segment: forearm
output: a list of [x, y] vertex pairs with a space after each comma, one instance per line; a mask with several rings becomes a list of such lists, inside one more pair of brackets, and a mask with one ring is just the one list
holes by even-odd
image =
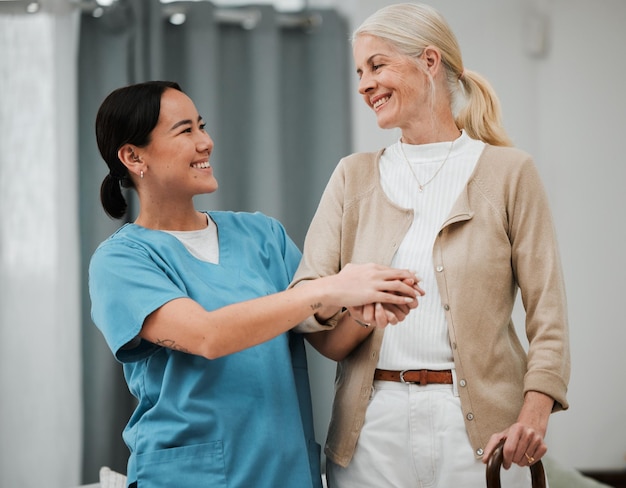
[[223, 307], [209, 312], [192, 300], [185, 298], [174, 300], [164, 305], [148, 316], [140, 334], [142, 338], [159, 345], [213, 359], [239, 351], [267, 341], [288, 330], [323, 306], [324, 298], [319, 287], [307, 286]]
[[343, 312], [338, 322], [336, 327], [330, 330], [306, 334], [306, 338], [316, 350], [329, 359], [339, 362], [343, 359], [374, 330], [374, 327], [367, 328], [359, 325], [347, 312]]

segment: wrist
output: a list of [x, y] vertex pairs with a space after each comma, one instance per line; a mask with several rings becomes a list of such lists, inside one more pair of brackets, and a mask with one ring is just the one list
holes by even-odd
[[331, 309], [329, 314], [329, 309], [325, 309], [323, 313], [321, 312], [315, 314], [315, 319], [321, 324], [332, 328], [336, 327], [345, 309], [339, 308], [341, 309]]
[[356, 318], [348, 311], [348, 315], [350, 315], [351, 319], [355, 322], [360, 326], [364, 328], [368, 328], [373, 324], [366, 322], [362, 321]]

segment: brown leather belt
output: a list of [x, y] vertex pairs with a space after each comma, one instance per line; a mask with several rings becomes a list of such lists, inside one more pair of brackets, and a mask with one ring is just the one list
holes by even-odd
[[375, 369], [374, 380], [391, 381], [405, 383], [412, 383], [419, 384], [422, 386], [432, 383], [441, 384], [451, 384], [453, 383], [451, 370], [433, 371], [435, 370], [412, 370], [396, 371], [377, 369]]

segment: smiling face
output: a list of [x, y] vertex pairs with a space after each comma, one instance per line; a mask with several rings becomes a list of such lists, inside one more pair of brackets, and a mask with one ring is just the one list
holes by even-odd
[[162, 95], [158, 123], [151, 132], [149, 144], [137, 150], [138, 155], [143, 163], [147, 166], [145, 179], [141, 182], [149, 189], [152, 199], [166, 198], [171, 199], [181, 198], [186, 199], [198, 194], [214, 192], [218, 186], [209, 160], [214, 144], [204, 127], [204, 123], [191, 99], [184, 93], [174, 89], [167, 89]]
[[380, 38], [370, 35], [361, 35], [356, 38], [353, 47], [353, 54], [356, 70], [360, 80], [358, 89], [366, 104], [373, 109], [377, 117], [378, 125], [383, 129], [400, 128], [404, 131], [424, 119], [430, 116], [429, 104], [430, 94], [430, 85], [427, 75], [420, 68], [415, 61], [401, 54], [388, 42]]

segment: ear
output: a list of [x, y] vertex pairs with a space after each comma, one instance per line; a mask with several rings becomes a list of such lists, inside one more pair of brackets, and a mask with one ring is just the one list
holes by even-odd
[[139, 176], [144, 166], [144, 163], [141, 158], [135, 151], [135, 147], [130, 144], [124, 144], [118, 151], [118, 157], [122, 163], [126, 166], [129, 172]]
[[442, 63], [441, 54], [439, 50], [432, 46], [427, 46], [424, 50], [421, 56], [425, 63], [428, 70], [434, 78], [440, 68]]

